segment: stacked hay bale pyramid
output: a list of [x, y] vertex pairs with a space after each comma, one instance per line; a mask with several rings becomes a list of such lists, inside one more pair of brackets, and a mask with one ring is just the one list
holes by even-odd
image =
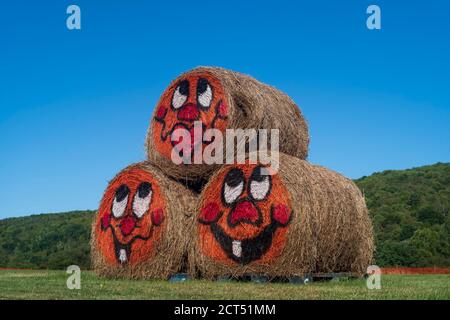
[[[200, 67], [183, 74], [174, 80], [162, 95], [151, 119], [146, 141], [148, 160], [124, 168], [108, 185], [93, 223], [91, 244], [93, 268], [102, 276], [137, 278], [167, 278], [179, 272], [189, 273], [193, 277], [214, 278], [225, 276], [263, 275], [271, 278], [301, 276], [312, 273], [347, 272], [362, 275], [372, 260], [373, 250], [373, 230], [364, 199], [360, 191], [352, 181], [335, 172], [307, 162], [309, 138], [307, 124], [296, 104], [285, 94], [248, 76], [220, 68]], [[256, 150], [249, 149], [248, 137], [240, 136], [222, 140], [224, 144], [244, 145], [245, 155], [243, 162], [222, 162], [195, 161], [196, 156], [212, 146], [217, 140], [206, 137], [209, 128], [225, 135], [228, 129], [279, 129], [279, 138], [273, 141], [268, 139], [266, 148], [259, 140]], [[273, 160], [270, 164], [257, 157], [262, 148]], [[177, 133], [181, 127], [191, 139], [186, 143]], [[175, 155], [182, 159], [182, 163], [173, 160]], [[200, 141], [194, 133], [200, 131]]]

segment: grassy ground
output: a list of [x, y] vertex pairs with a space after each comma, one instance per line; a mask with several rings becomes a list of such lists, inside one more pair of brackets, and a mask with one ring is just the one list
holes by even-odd
[[96, 277], [92, 272], [81, 272], [81, 290], [69, 290], [66, 286], [67, 273], [60, 271], [46, 271], [0, 270], [0, 299], [166, 299], [443, 299], [450, 300], [450, 275], [388, 275], [382, 276], [382, 290], [368, 290], [364, 280], [347, 280], [310, 283], [306, 285], [297, 285], [281, 283], [261, 284], [254, 283], [222, 282], [205, 281], [201, 280], [173, 283], [166, 281], [154, 281], [108, 280]]

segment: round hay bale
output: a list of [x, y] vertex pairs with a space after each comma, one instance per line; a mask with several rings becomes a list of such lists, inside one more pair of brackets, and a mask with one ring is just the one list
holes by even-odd
[[[148, 159], [161, 168], [169, 176], [185, 179], [206, 178], [219, 166], [202, 163], [177, 165], [171, 160], [171, 154], [174, 147], [180, 140], [173, 142], [171, 138], [175, 128], [185, 128], [193, 136], [195, 120], [201, 122], [201, 133], [208, 129], [217, 129], [223, 133], [228, 129], [267, 129], [270, 143], [271, 129], [279, 129], [279, 150], [287, 154], [306, 159], [308, 152], [309, 137], [307, 124], [299, 109], [292, 99], [284, 93], [249, 76], [237, 72], [215, 67], [198, 67], [181, 75], [172, 82], [162, 95], [155, 109], [147, 135], [146, 144]], [[187, 158], [193, 160], [193, 153], [195, 148], [204, 148], [212, 142], [192, 139]], [[243, 137], [242, 141], [236, 141], [236, 145], [248, 140]]]
[[129, 166], [116, 175], [107, 187], [92, 225], [91, 246], [92, 267], [100, 275], [109, 277], [132, 278], [156, 278], [167, 279], [170, 275], [186, 270], [188, 237], [194, 226], [193, 214], [195, 209], [196, 197], [193, 193], [178, 183], [169, 179], [161, 173], [159, 169], [148, 163], [137, 163]]
[[373, 238], [372, 227], [364, 199], [360, 191], [352, 181], [339, 174], [322, 167], [311, 165], [306, 161], [279, 153], [278, 172], [274, 171], [275, 166], [270, 167], [260, 164], [244, 164], [226, 165], [215, 173], [205, 187], [199, 198], [196, 216], [198, 221], [194, 232], [195, 240], [191, 242], [189, 267], [192, 276], [203, 276], [207, 278], [229, 275], [236, 277], [250, 274], [263, 275], [270, 277], [289, 277], [322, 272], [352, 272], [362, 275], [373, 258]]

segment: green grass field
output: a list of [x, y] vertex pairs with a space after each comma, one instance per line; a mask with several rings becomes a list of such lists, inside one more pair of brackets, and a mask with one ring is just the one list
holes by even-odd
[[22, 270], [0, 270], [0, 299], [134, 299], [299, 299], [445, 299], [450, 300], [450, 275], [388, 275], [382, 276], [382, 288], [378, 290], [368, 290], [364, 280], [359, 279], [310, 283], [306, 285], [298, 285], [279, 283], [262, 284], [246, 282], [219, 282], [199, 280], [174, 283], [166, 281], [148, 280], [144, 281], [132, 280], [110, 280], [99, 278], [91, 272], [81, 272], [81, 290], [68, 290], [66, 284], [67, 275], [64, 271]]

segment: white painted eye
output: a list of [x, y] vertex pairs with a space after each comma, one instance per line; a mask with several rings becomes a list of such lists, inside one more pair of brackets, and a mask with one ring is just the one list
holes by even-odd
[[197, 96], [198, 102], [200, 106], [205, 108], [210, 107], [213, 96], [212, 88], [211, 87], [207, 80], [203, 78], [202, 78], [198, 80], [197, 89]]
[[206, 91], [198, 96], [198, 100], [199, 104], [203, 107], [209, 107], [211, 103], [212, 99], [212, 91], [210, 86], [208, 84], [206, 90]]
[[227, 204], [233, 203], [242, 193], [243, 189], [243, 182], [242, 182], [236, 186], [232, 187], [225, 183], [224, 192], [224, 199]]
[[238, 169], [232, 169], [225, 178], [223, 190], [223, 199], [226, 204], [230, 204], [236, 201], [243, 191], [244, 187], [244, 177], [242, 171]]
[[[257, 167], [252, 174], [251, 178], [250, 187], [250, 193], [252, 197], [256, 200], [263, 200], [268, 194], [270, 190], [271, 186], [271, 179], [270, 174], [269, 176], [264, 168]], [[264, 170], [265, 172], [262, 171]]]
[[122, 217], [125, 211], [128, 202], [129, 188], [125, 185], [121, 185], [116, 191], [112, 206], [112, 213], [114, 217], [118, 218]]
[[177, 87], [174, 92], [172, 99], [172, 104], [173, 108], [178, 109], [183, 106], [186, 101], [188, 97], [189, 91], [189, 83], [187, 80], [183, 80]]
[[139, 186], [133, 201], [133, 211], [135, 215], [139, 218], [140, 218], [148, 211], [152, 197], [152, 193], [151, 184], [147, 182], [142, 182]]
[[187, 99], [187, 97], [186, 95], [182, 95], [179, 90], [179, 88], [178, 86], [174, 93], [172, 101], [172, 104], [175, 109], [177, 109], [181, 107]]

